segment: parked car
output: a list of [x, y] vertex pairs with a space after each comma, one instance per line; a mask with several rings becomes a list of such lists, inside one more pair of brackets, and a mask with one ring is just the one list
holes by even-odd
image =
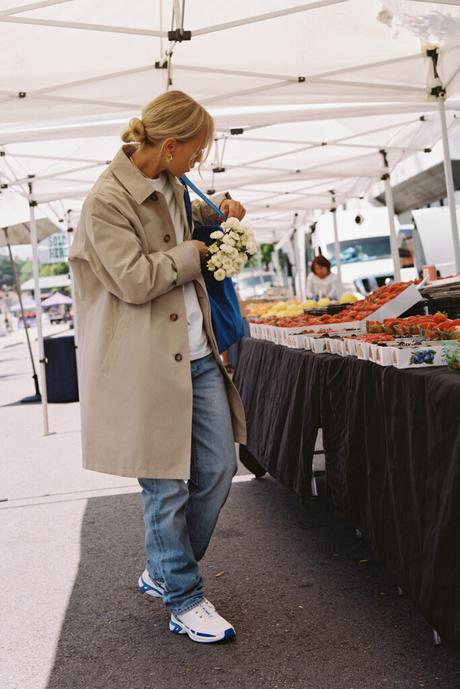
[[275, 273], [261, 270], [256, 271], [244, 271], [234, 278], [239, 298], [244, 301], [250, 299], [263, 297], [267, 289], [277, 285], [277, 278]]

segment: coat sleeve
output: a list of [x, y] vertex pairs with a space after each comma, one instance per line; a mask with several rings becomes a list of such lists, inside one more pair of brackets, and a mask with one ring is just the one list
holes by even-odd
[[145, 254], [140, 241], [128, 219], [111, 203], [97, 197], [87, 199], [85, 214], [85, 255], [91, 267], [106, 289], [122, 300], [134, 304], [143, 304], [165, 293], [198, 277], [201, 273], [200, 254], [190, 240], [168, 250]]
[[[212, 208], [203, 201], [199, 200], [194, 200], [192, 203], [192, 215], [194, 224], [207, 224], [216, 222], [220, 223], [223, 219], [214, 212]], [[209, 197], [218, 208], [225, 198], [231, 198], [227, 191], [227, 193], [219, 194]]]

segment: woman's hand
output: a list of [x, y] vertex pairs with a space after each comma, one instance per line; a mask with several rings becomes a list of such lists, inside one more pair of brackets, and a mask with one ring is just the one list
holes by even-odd
[[209, 251], [208, 247], [204, 242], [197, 240], [191, 240], [191, 242], [195, 247], [198, 251], [202, 260], [208, 255]]
[[226, 217], [234, 217], [238, 219], [238, 220], [242, 220], [246, 214], [246, 210], [243, 205], [239, 202], [233, 199], [224, 199], [219, 207]]

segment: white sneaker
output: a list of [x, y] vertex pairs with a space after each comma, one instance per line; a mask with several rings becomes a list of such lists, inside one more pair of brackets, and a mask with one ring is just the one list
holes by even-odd
[[165, 586], [160, 582], [151, 578], [149, 575], [147, 570], [144, 570], [138, 581], [139, 591], [144, 594], [145, 594], [154, 598], [162, 598], [166, 590]]
[[214, 606], [207, 599], [203, 599], [200, 603], [191, 609], [183, 613], [177, 614], [172, 613], [169, 625], [170, 631], [176, 634], [186, 634], [194, 641], [202, 643], [211, 643], [229, 639], [235, 636], [235, 630], [232, 625], [217, 613]]

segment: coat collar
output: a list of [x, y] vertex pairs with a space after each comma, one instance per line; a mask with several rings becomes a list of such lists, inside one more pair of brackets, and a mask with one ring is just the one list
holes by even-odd
[[[129, 144], [122, 147], [118, 152], [110, 164], [109, 168], [114, 175], [133, 197], [139, 205], [152, 195], [152, 187], [148, 179], [144, 177], [138, 168], [131, 162], [129, 158], [136, 150], [136, 145]], [[173, 174], [168, 173], [169, 180], [174, 190], [175, 196], [182, 200], [181, 208], [183, 204], [184, 187]]]

